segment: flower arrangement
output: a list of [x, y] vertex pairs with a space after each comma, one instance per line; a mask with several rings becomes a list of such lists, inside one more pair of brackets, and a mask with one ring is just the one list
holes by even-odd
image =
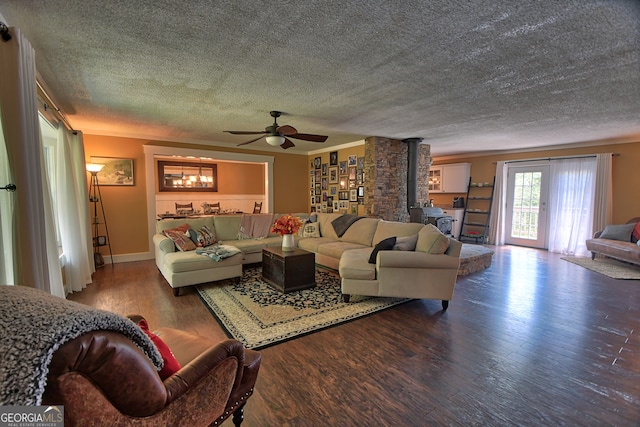
[[290, 215], [285, 215], [278, 218], [273, 225], [270, 230], [271, 232], [276, 233], [281, 236], [288, 234], [293, 234], [297, 233], [300, 228], [303, 224], [303, 221], [299, 217], [288, 214]]

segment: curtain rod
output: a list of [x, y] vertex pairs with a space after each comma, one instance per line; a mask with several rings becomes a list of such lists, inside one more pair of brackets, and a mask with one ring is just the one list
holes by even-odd
[[[548, 158], [537, 158], [517, 160], [507, 161], [503, 162], [506, 164], [513, 163], [529, 162], [538, 161], [543, 161], [562, 160], [567, 159], [590, 158], [594, 158], [598, 155], [593, 154], [592, 155], [570, 156], [546, 157]], [[612, 156], [617, 157], [621, 155], [618, 153], [613, 153]], [[493, 164], [497, 164], [497, 162], [493, 162]]]
[[62, 121], [69, 131], [76, 132], [68, 121], [65, 116], [62, 112], [53, 101], [37, 79], [36, 78], [36, 83], [38, 91], [45, 99], [44, 107], [46, 111], [46, 109], [51, 106], [56, 117], [57, 117]]

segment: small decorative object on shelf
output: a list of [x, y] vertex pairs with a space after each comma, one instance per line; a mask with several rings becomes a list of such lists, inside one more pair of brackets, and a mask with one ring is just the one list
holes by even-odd
[[279, 217], [275, 222], [271, 228], [270, 231], [283, 237], [282, 246], [282, 251], [290, 251], [295, 250], [295, 243], [294, 234], [303, 226], [303, 221], [298, 217], [291, 214]]

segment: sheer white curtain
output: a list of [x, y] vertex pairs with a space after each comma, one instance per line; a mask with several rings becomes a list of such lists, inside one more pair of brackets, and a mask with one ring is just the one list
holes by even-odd
[[[14, 216], [15, 194], [7, 191], [0, 191], [0, 285], [6, 284], [11, 285], [15, 285], [15, 271], [17, 271], [16, 258], [14, 252], [16, 246], [14, 228]], [[10, 168], [3, 132], [0, 132], [0, 186], [5, 186], [14, 182]], [[2, 127], [2, 115], [0, 110], [0, 130]]]
[[551, 162], [550, 175], [549, 220], [549, 241], [548, 250], [552, 252], [585, 257], [588, 253], [585, 242], [592, 236], [596, 180], [596, 157], [585, 158], [561, 159]]
[[507, 169], [504, 161], [498, 161], [496, 168], [495, 179], [494, 194], [491, 206], [491, 212], [489, 232], [489, 243], [500, 246], [505, 244], [505, 226], [506, 206], [507, 194], [506, 196], [507, 174]]
[[612, 153], [602, 153], [596, 155], [596, 161], [597, 165], [595, 195], [594, 205], [593, 226], [592, 232], [603, 230], [606, 225], [611, 223], [612, 219], [613, 203], [612, 196], [613, 192], [612, 185]]
[[38, 288], [60, 297], [65, 297], [63, 286], [53, 219], [53, 213], [47, 184], [37, 108], [35, 64], [35, 54], [29, 42], [22, 35], [19, 29], [11, 28], [9, 33], [13, 36], [9, 42], [0, 42], [0, 113], [2, 117], [2, 128], [8, 161], [16, 187], [13, 226], [10, 230], [16, 264], [13, 274], [14, 284]]
[[91, 280], [91, 275], [94, 271], [92, 259], [92, 242], [89, 213], [88, 189], [85, 166], [83, 140], [81, 132], [71, 132], [66, 129], [62, 122], [59, 122], [56, 160], [56, 195], [58, 223], [60, 231], [65, 270], [65, 289], [66, 293], [81, 291]]

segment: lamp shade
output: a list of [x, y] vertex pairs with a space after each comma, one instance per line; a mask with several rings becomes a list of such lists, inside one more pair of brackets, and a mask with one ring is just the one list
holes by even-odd
[[283, 144], [285, 140], [285, 138], [281, 136], [277, 135], [271, 135], [266, 137], [266, 142], [270, 145], [275, 146], [279, 146]]
[[104, 164], [92, 163], [87, 163], [86, 166], [86, 170], [89, 172], [96, 173], [100, 171], [105, 165]]

